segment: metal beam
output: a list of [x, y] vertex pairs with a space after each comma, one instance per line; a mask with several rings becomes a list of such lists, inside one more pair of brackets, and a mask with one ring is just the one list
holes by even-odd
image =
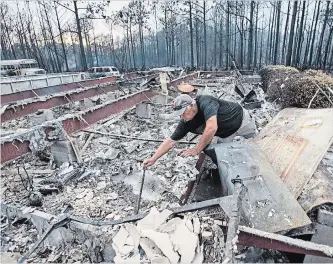
[[[1, 123], [9, 121], [30, 114], [34, 113], [41, 109], [49, 109], [56, 106], [68, 104], [72, 101], [78, 101], [91, 97], [96, 96], [101, 94], [120, 89], [119, 84], [125, 83], [129, 81], [121, 81], [116, 83], [112, 81], [113, 82], [105, 83], [101, 85], [97, 85], [90, 87], [82, 87], [78, 89], [71, 90], [67, 92], [63, 92], [55, 94], [52, 94], [52, 97], [48, 96], [41, 97], [34, 100], [30, 99], [19, 101], [15, 104], [9, 106], [5, 110], [1, 115]], [[155, 75], [144, 76], [135, 78], [134, 80], [139, 80], [145, 78], [153, 78], [157, 77], [156, 73]]]
[[54, 94], [53, 97], [39, 98], [33, 101], [19, 101], [18, 104], [12, 105], [6, 108], [5, 110], [1, 115], [1, 123], [4, 123], [36, 112], [41, 109], [49, 109], [58, 106], [67, 104], [71, 102], [79, 101], [84, 99], [102, 94], [105, 92], [108, 92], [118, 90], [118, 85], [114, 83], [109, 83], [109, 85], [101, 87], [97, 86], [92, 87], [87, 89], [72, 90], [67, 93]]
[[290, 252], [300, 254], [320, 256], [333, 258], [333, 247], [328, 246], [293, 238], [288, 237], [281, 235], [270, 233], [247, 227], [243, 226], [239, 226], [238, 231], [239, 229], [238, 240], [239, 244], [246, 246], [251, 246], [268, 249], [273, 249], [286, 252]]
[[46, 122], [39, 126], [33, 128], [22, 133], [20, 133], [1, 138], [1, 164], [8, 162], [30, 152], [35, 151], [50, 144], [48, 137], [50, 132], [59, 130], [59, 125], [69, 134], [89, 126], [109, 116], [130, 108], [140, 102], [145, 101], [155, 95], [151, 90], [144, 90], [124, 97], [122, 97], [115, 101], [109, 101], [105, 103], [74, 114], [63, 116], [58, 119]]
[[[72, 221], [99, 226], [117, 225], [123, 223], [137, 221], [145, 217], [148, 213], [142, 213], [130, 216], [117, 220], [97, 220], [86, 218], [72, 216], [70, 217]], [[185, 206], [174, 207], [169, 209], [170, 210], [175, 214], [185, 213], [193, 211], [205, 209], [210, 207], [217, 206], [224, 201], [224, 197], [220, 197], [222, 198], [218, 198], [204, 201], [185, 205]]]
[[[32, 90], [28, 90], [4, 95], [1, 95], [1, 104], [3, 105], [8, 103], [35, 97], [38, 96], [43, 96], [73, 90], [78, 88], [87, 87], [95, 85], [103, 84], [111, 82], [115, 83], [118, 79], [114, 76], [108, 76], [110, 77], [105, 77], [97, 79], [93, 79], [83, 80], [78, 82], [74, 82], [70, 83], [44, 87]], [[131, 79], [138, 78], [143, 78], [146, 76], [138, 76], [137, 72], [128, 73], [124, 74], [124, 81]]]
[[100, 84], [111, 82], [116, 82], [116, 77], [112, 76], [103, 78], [98, 79], [86, 80], [83, 81], [64, 84], [53, 86], [49, 86], [32, 90], [28, 90], [20, 92], [13, 93], [11, 94], [1, 95], [1, 105], [7, 104], [11, 102], [15, 102], [17, 101], [36, 97], [36, 95], [41, 96], [49, 95], [62, 92], [67, 91], [73, 90], [78, 88], [87, 87]]

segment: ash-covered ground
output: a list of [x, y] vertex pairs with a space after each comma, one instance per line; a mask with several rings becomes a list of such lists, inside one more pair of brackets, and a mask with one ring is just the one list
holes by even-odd
[[[2, 168], [1, 193], [2, 200], [7, 203], [31, 206], [36, 199], [39, 204], [36, 209], [50, 214], [57, 215], [66, 212], [74, 216], [98, 219], [110, 219], [117, 220], [127, 216], [134, 215], [139, 192], [141, 179], [143, 172], [142, 161], [146, 158], [151, 156], [160, 143], [118, 137], [113, 135], [121, 135], [139, 138], [145, 138], [161, 140], [171, 135], [177, 123], [177, 119], [171, 118], [171, 109], [172, 97], [169, 97], [167, 106], [154, 104], [154, 99], [151, 103], [151, 118], [138, 118], [134, 109], [123, 112], [89, 128], [112, 136], [93, 134], [81, 131], [71, 135], [80, 150], [84, 149], [81, 153], [83, 164], [63, 164], [60, 168], [56, 168], [52, 160], [48, 160], [50, 149], [45, 150], [43, 155], [29, 155], [19, 159]], [[197, 158], [184, 158], [178, 155], [180, 149], [190, 146], [186, 144], [178, 144], [176, 149], [172, 150], [146, 171], [145, 183], [143, 189], [140, 212], [148, 212], [153, 206], [160, 210], [173, 207], [179, 206], [180, 197], [184, 192], [189, 179], [193, 179], [197, 173], [195, 166]], [[1, 252], [6, 252], [5, 257], [16, 259], [28, 251], [38, 237], [38, 232], [29, 221], [19, 221], [15, 223], [9, 223], [6, 217], [2, 215], [1, 224]], [[78, 243], [72, 243], [64, 247], [40, 247], [30, 258], [30, 262], [38, 263], [51, 262], [77, 263], [93, 261], [86, 252], [84, 246]], [[206, 209], [198, 213], [202, 225], [209, 229], [204, 252], [205, 262], [221, 261], [217, 256], [220, 249], [214, 242], [215, 232], [210, 230], [210, 221], [218, 220], [225, 221], [225, 217], [221, 210], [214, 211]], [[234, 91], [234, 85], [231, 78], [196, 79], [192, 82], [206, 85], [201, 91], [227, 100], [240, 101], [240, 97]], [[258, 250], [251, 248], [244, 248], [237, 256], [238, 262], [286, 262], [289, 260], [282, 254], [272, 250]], [[255, 117], [258, 130], [264, 127], [280, 109], [276, 103], [266, 101], [262, 90], [259, 85], [252, 85], [258, 96], [258, 100], [264, 100], [261, 108], [250, 110], [251, 115]], [[29, 128], [29, 116], [4, 124], [3, 129]], [[71, 107], [63, 106], [52, 109], [55, 118], [68, 113], [73, 113], [81, 109], [77, 103]], [[120, 229], [116, 227], [110, 227], [107, 231], [114, 235]], [[65, 184], [58, 185], [69, 175], [75, 175]], [[192, 133], [182, 140], [187, 141], [193, 137]], [[42, 189], [44, 194], [39, 194]]]

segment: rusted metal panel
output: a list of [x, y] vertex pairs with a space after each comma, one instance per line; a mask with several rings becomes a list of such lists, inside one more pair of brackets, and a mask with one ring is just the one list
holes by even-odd
[[30, 151], [29, 145], [29, 141], [24, 141], [22, 142], [17, 140], [13, 140], [15, 141], [5, 143], [1, 145], [1, 164], [14, 159], [27, 153]]
[[146, 91], [144, 92], [140, 92], [120, 99], [109, 104], [107, 104], [102, 107], [96, 109], [92, 111], [90, 110], [84, 111], [84, 113], [80, 114], [80, 117], [70, 118], [62, 121], [63, 126], [65, 130], [69, 134], [81, 129], [85, 128], [90, 125], [109, 116], [120, 112], [126, 109], [128, 109], [134, 106], [138, 103], [147, 100], [147, 96], [149, 98], [153, 97], [154, 93], [151, 91]]
[[255, 139], [255, 141], [263, 151], [276, 172], [296, 198], [299, 196], [305, 184], [309, 181], [316, 169], [319, 163], [333, 141], [333, 109], [312, 109], [288, 108], [281, 111], [259, 134]]
[[48, 140], [45, 138], [41, 138], [40, 134], [46, 136], [55, 128], [51, 125], [60, 123], [67, 133], [72, 133], [86, 127], [111, 115], [132, 107], [138, 103], [147, 100], [155, 95], [151, 90], [144, 90], [137, 93], [120, 98], [116, 101], [109, 101], [102, 105], [99, 105], [66, 117], [61, 117], [56, 120], [50, 121], [47, 122], [30, 130], [7, 137], [2, 138], [1, 147], [1, 165], [17, 158], [24, 154], [31, 152], [29, 138], [36, 137], [39, 142]]
[[9, 121], [30, 114], [37, 112], [40, 109], [49, 109], [53, 107], [70, 103], [70, 101], [79, 101], [83, 99], [99, 95], [105, 93], [103, 92], [108, 92], [118, 90], [117, 84], [111, 84], [102, 88], [99, 87], [93, 87], [89, 89], [78, 92], [73, 91], [65, 94], [53, 95], [55, 96], [45, 99], [38, 100], [26, 103], [22, 102], [17, 106], [13, 105], [7, 108], [1, 115], [1, 123]]
[[65, 84], [53, 86], [50, 86], [32, 90], [29, 90], [21, 92], [12, 93], [12, 94], [1, 95], [1, 104], [3, 105], [8, 103], [26, 99], [36, 97], [36, 93], [39, 96], [49, 95], [51, 94], [58, 93], [75, 89], [85, 87], [101, 84], [111, 82], [116, 82], [116, 77], [112, 76], [103, 78], [98, 79], [86, 80], [80, 82], [76, 82]]

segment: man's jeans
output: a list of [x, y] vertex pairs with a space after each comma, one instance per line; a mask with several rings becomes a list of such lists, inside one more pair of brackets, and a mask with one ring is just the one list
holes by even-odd
[[239, 129], [233, 134], [226, 138], [221, 138], [217, 137], [217, 143], [225, 143], [232, 142], [235, 137], [237, 136], [241, 136], [247, 139], [249, 138], [253, 138], [258, 132], [256, 127], [254, 118], [250, 116], [249, 112], [245, 109], [243, 107], [243, 120], [241, 125]]
[[[226, 138], [224, 138], [214, 137], [211, 143], [211, 144], [232, 142], [235, 137], [237, 136], [241, 136], [247, 139], [249, 138], [253, 138], [258, 132], [256, 127], [254, 118], [250, 116], [249, 112], [245, 109], [243, 107], [243, 120], [241, 125], [239, 129], [233, 134]], [[209, 148], [209, 144], [206, 149], [204, 151], [212, 160], [216, 165], [217, 163], [215, 152], [213, 149]]]

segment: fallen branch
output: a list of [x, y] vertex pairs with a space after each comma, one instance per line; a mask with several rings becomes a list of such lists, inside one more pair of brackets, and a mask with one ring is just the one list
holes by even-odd
[[318, 84], [313, 81], [312, 80], [313, 84], [314, 84], [318, 87], [318, 91], [319, 89], [322, 93], [328, 100], [331, 104], [332, 106], [333, 104], [333, 103], [328, 96], [322, 89]]
[[314, 95], [310, 101], [308, 106], [308, 110], [310, 108], [313, 101], [317, 95], [320, 89], [321, 88], [317, 89], [316, 93]]

